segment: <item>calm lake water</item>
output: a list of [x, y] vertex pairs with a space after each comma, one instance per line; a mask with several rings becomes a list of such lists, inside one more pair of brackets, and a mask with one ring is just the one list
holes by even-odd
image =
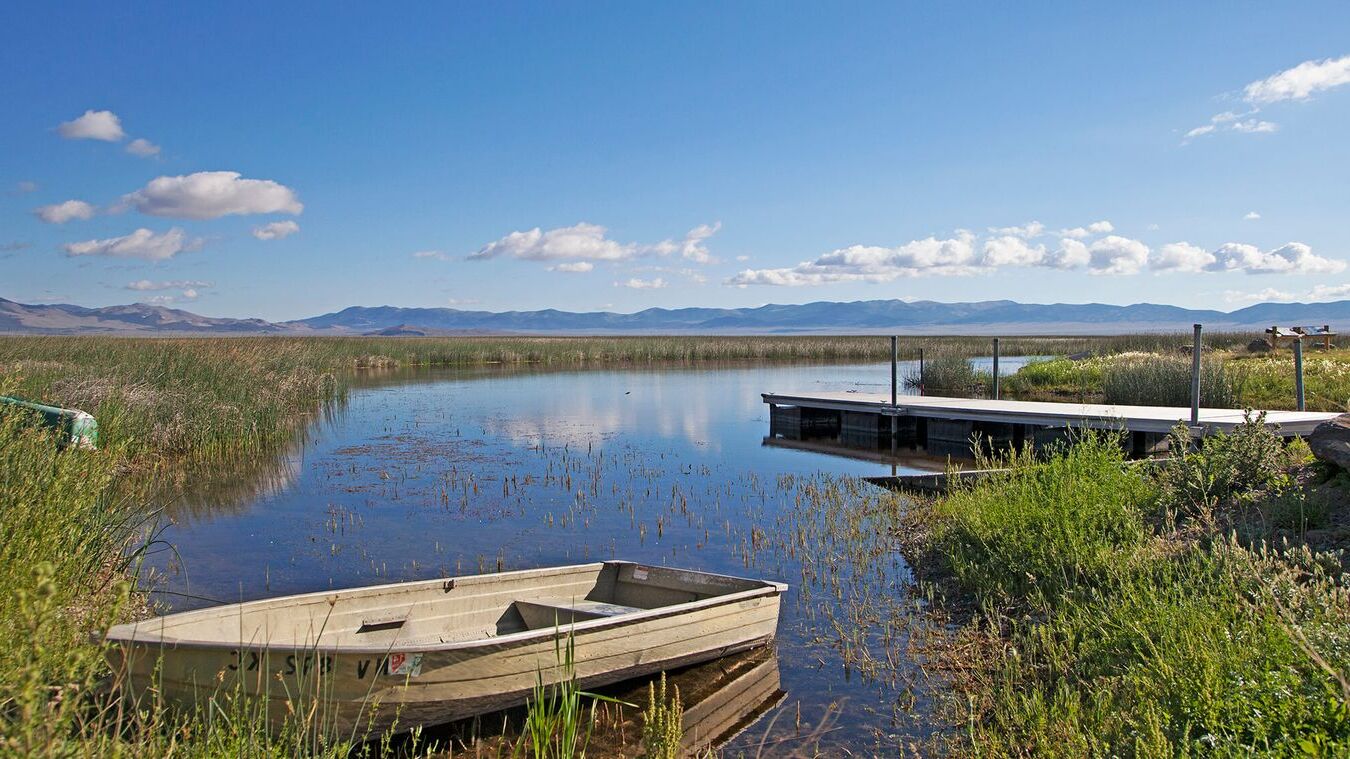
[[[313, 424], [302, 441], [277, 460], [241, 468], [198, 494], [181, 496], [165, 508], [170, 520], [160, 537], [174, 548], [153, 557], [164, 604], [177, 609], [332, 588], [617, 558], [767, 578], [790, 583], [776, 643], [780, 693], [757, 722], [735, 740], [738, 747], [792, 746], [797, 733], [814, 733], [823, 746], [861, 750], [929, 734], [929, 696], [942, 684], [927, 679], [917, 647], [899, 647], [917, 625], [907, 569], [888, 537], [860, 528], [876, 559], [854, 567], [831, 540], [842, 528], [810, 503], [839, 478], [933, 469], [936, 462], [917, 460], [891, 464], [766, 445], [768, 413], [760, 392], [827, 391], [883, 392], [889, 388], [889, 364], [541, 371], [487, 367], [364, 374], [344, 404]], [[850, 484], [859, 502], [890, 497], [865, 485]], [[1000, 369], [1014, 372], [1026, 359], [1005, 358]], [[912, 651], [896, 661], [894, 650]]]

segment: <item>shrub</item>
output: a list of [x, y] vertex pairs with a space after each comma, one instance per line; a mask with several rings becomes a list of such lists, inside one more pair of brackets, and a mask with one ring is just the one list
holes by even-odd
[[1256, 491], [1270, 491], [1276, 495], [1290, 483], [1289, 458], [1280, 438], [1266, 425], [1264, 412], [1253, 417], [1249, 412], [1242, 423], [1230, 433], [1219, 433], [1203, 438], [1200, 448], [1193, 450], [1190, 432], [1184, 424], [1177, 425], [1170, 434], [1169, 447], [1172, 455], [1157, 473], [1161, 505], [1165, 513], [1185, 517], [1208, 515], [1228, 501], [1247, 498]]

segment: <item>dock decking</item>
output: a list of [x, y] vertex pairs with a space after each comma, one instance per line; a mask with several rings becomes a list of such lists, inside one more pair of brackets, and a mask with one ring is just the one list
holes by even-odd
[[[1071, 428], [1113, 430], [1129, 433], [1133, 455], [1144, 456], [1165, 451], [1167, 433], [1179, 423], [1190, 424], [1190, 408], [973, 399], [933, 396], [899, 395], [894, 406], [888, 393], [821, 392], [809, 394], [762, 393], [763, 401], [771, 407], [771, 435], [795, 439], [836, 435], [842, 443], [871, 448], [888, 442], [922, 446], [935, 455], [968, 453], [972, 435], [980, 435], [995, 444], [1045, 444], [1063, 439]], [[1284, 437], [1308, 435], [1320, 423], [1337, 417], [1335, 413], [1284, 411], [1267, 411], [1265, 421]], [[1243, 410], [1200, 408], [1199, 424], [1190, 428], [1193, 438], [1217, 431], [1230, 431], [1244, 421]]]

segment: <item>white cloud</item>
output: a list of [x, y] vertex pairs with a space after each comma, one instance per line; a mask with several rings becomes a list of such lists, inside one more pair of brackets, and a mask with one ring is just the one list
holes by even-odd
[[1350, 83], [1350, 54], [1337, 59], [1330, 58], [1320, 61], [1310, 60], [1264, 79], [1250, 83], [1244, 89], [1244, 100], [1258, 106], [1289, 100], [1305, 100], [1315, 93]]
[[125, 148], [126, 152], [140, 157], [147, 158], [157, 156], [161, 151], [161, 147], [143, 138], [138, 138], [131, 141]]
[[1290, 301], [1298, 298], [1294, 294], [1272, 288], [1267, 288], [1257, 292], [1251, 293], [1233, 290], [1224, 291], [1224, 300], [1229, 303], [1247, 303], [1281, 301]]
[[1253, 274], [1278, 273], [1333, 273], [1345, 270], [1345, 262], [1314, 255], [1309, 245], [1297, 242], [1291, 242], [1269, 251], [1262, 251], [1252, 244], [1226, 243], [1214, 251], [1215, 261], [1205, 268], [1209, 271], [1242, 271]]
[[665, 240], [654, 244], [622, 243], [608, 238], [606, 227], [583, 222], [572, 226], [544, 231], [537, 227], [530, 230], [513, 232], [485, 246], [467, 257], [470, 261], [504, 257], [535, 261], [621, 261], [648, 255], [668, 255], [677, 254], [696, 263], [710, 263], [714, 261], [707, 249], [705, 241], [720, 229], [720, 222], [712, 225], [701, 225], [689, 231], [682, 240]]
[[61, 203], [37, 207], [32, 213], [45, 223], [60, 224], [76, 219], [85, 220], [92, 218], [95, 214], [97, 209], [92, 204], [79, 200], [68, 200]]
[[438, 250], [423, 250], [421, 251], [417, 251], [412, 254], [412, 257], [418, 259], [428, 259], [445, 261], [451, 259], [448, 255], [442, 251]]
[[1241, 121], [1235, 122], [1230, 126], [1231, 130], [1244, 133], [1272, 133], [1278, 130], [1278, 125], [1272, 122], [1255, 119], [1249, 119]]
[[901, 277], [930, 273], [939, 274], [968, 274], [979, 270], [975, 249], [975, 235], [965, 230], [959, 230], [952, 238], [940, 240], [934, 237], [913, 241], [894, 248], [857, 245], [833, 251], [818, 258], [792, 267], [774, 269], [744, 270], [726, 280], [726, 284], [739, 286], [754, 285], [801, 286], [843, 282], [886, 282]]
[[617, 287], [624, 287], [634, 289], [657, 289], [667, 287], [666, 281], [658, 277], [657, 278], [646, 280], [638, 278], [632, 278], [625, 281], [613, 283]]
[[1188, 272], [1200, 272], [1215, 264], [1217, 256], [1204, 249], [1184, 241], [1163, 245], [1152, 258], [1149, 263], [1151, 267], [1156, 270]]
[[159, 291], [173, 289], [206, 288], [212, 287], [212, 283], [206, 281], [194, 280], [153, 281], [146, 279], [142, 279], [131, 282], [124, 286], [124, 289], [136, 291]]
[[1089, 256], [1089, 269], [1092, 273], [1114, 275], [1136, 274], [1147, 261], [1149, 253], [1148, 246], [1137, 240], [1114, 235], [1110, 235], [1093, 243], [1087, 248]]
[[36, 182], [29, 180], [17, 182], [15, 189], [15, 193], [24, 194], [34, 192], [40, 187]]
[[1255, 211], [1250, 211], [1242, 217], [1245, 220], [1257, 220], [1261, 218], [1261, 214]]
[[706, 264], [714, 261], [706, 246], [706, 240], [720, 230], [722, 222], [718, 221], [711, 225], [703, 224], [689, 231], [680, 245], [680, 252], [682, 257], [696, 263]]
[[1350, 298], [1350, 284], [1332, 285], [1319, 284], [1301, 295], [1271, 288], [1267, 288], [1257, 292], [1250, 293], [1241, 291], [1231, 290], [1225, 292], [1225, 301], [1232, 303], [1240, 303], [1282, 301], [1324, 302], [1342, 300]]
[[1060, 247], [1053, 251], [1048, 252], [1043, 263], [1047, 266], [1060, 269], [1073, 269], [1085, 267], [1089, 264], [1091, 259], [1087, 245], [1079, 240], [1071, 238], [1065, 238], [1060, 240]]
[[1316, 93], [1350, 83], [1350, 55], [1335, 59], [1329, 58], [1320, 61], [1310, 60], [1261, 80], [1248, 83], [1243, 90], [1243, 100], [1251, 107], [1245, 114], [1228, 111], [1211, 116], [1210, 123], [1188, 130], [1183, 140], [1183, 144], [1194, 138], [1223, 130], [1244, 133], [1271, 133], [1277, 131], [1278, 124], [1253, 117], [1264, 107], [1278, 102], [1306, 100]]
[[67, 139], [90, 139], [113, 142], [121, 141], [126, 135], [121, 126], [119, 118], [113, 113], [107, 110], [99, 111], [87, 110], [84, 114], [70, 121], [60, 124], [57, 128], [58, 134]]
[[1114, 231], [1114, 226], [1110, 221], [1102, 220], [1090, 224], [1085, 227], [1077, 227], [1060, 231], [1059, 236], [1074, 239], [1083, 239], [1094, 235], [1108, 233]]
[[298, 223], [292, 220], [285, 220], [270, 223], [262, 226], [253, 228], [251, 234], [259, 240], [273, 240], [282, 239], [296, 233], [300, 230]]
[[1022, 226], [1015, 226], [995, 228], [991, 227], [989, 231], [1002, 236], [1009, 236], [1027, 239], [1038, 237], [1043, 233], [1045, 228], [1043, 224], [1038, 221], [1031, 221]]
[[573, 226], [554, 229], [546, 232], [537, 227], [523, 232], [513, 232], [483, 247], [469, 256], [469, 260], [481, 260], [504, 256], [527, 260], [546, 261], [574, 259], [583, 260], [623, 260], [633, 257], [636, 253], [637, 246], [633, 244], [623, 244], [606, 238], [606, 227], [582, 222]]
[[212, 219], [228, 215], [279, 213], [300, 214], [304, 208], [292, 189], [271, 180], [243, 179], [237, 171], [196, 172], [183, 176], [162, 176], [150, 181], [144, 188], [124, 196], [122, 203], [148, 215], [190, 219]]
[[125, 236], [103, 239], [98, 239], [65, 244], [63, 248], [68, 256], [90, 256], [101, 255], [119, 257], [141, 258], [151, 260], [165, 260], [171, 258], [181, 252], [195, 249], [201, 245], [202, 240], [188, 240], [183, 230], [175, 227], [161, 234], [155, 234], [150, 229], [140, 228]]
[[1308, 296], [1309, 300], [1321, 301], [1338, 300], [1350, 298], [1350, 284], [1334, 285], [1328, 285], [1320, 284], [1313, 287]]
[[1046, 254], [1045, 247], [1041, 245], [1032, 246], [1020, 236], [1006, 235], [986, 241], [983, 247], [982, 264], [989, 266], [1027, 266], [1042, 263]]
[[569, 273], [584, 273], [593, 270], [594, 265], [587, 261], [572, 262], [563, 263], [548, 267], [550, 271]]

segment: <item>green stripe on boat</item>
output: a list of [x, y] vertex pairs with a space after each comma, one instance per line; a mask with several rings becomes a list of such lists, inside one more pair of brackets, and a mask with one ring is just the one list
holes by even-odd
[[46, 405], [8, 396], [0, 396], [0, 404], [20, 407], [34, 412], [41, 417], [43, 425], [60, 431], [63, 436], [62, 445], [73, 445], [81, 448], [96, 449], [98, 442], [98, 425], [94, 417], [83, 411]]

